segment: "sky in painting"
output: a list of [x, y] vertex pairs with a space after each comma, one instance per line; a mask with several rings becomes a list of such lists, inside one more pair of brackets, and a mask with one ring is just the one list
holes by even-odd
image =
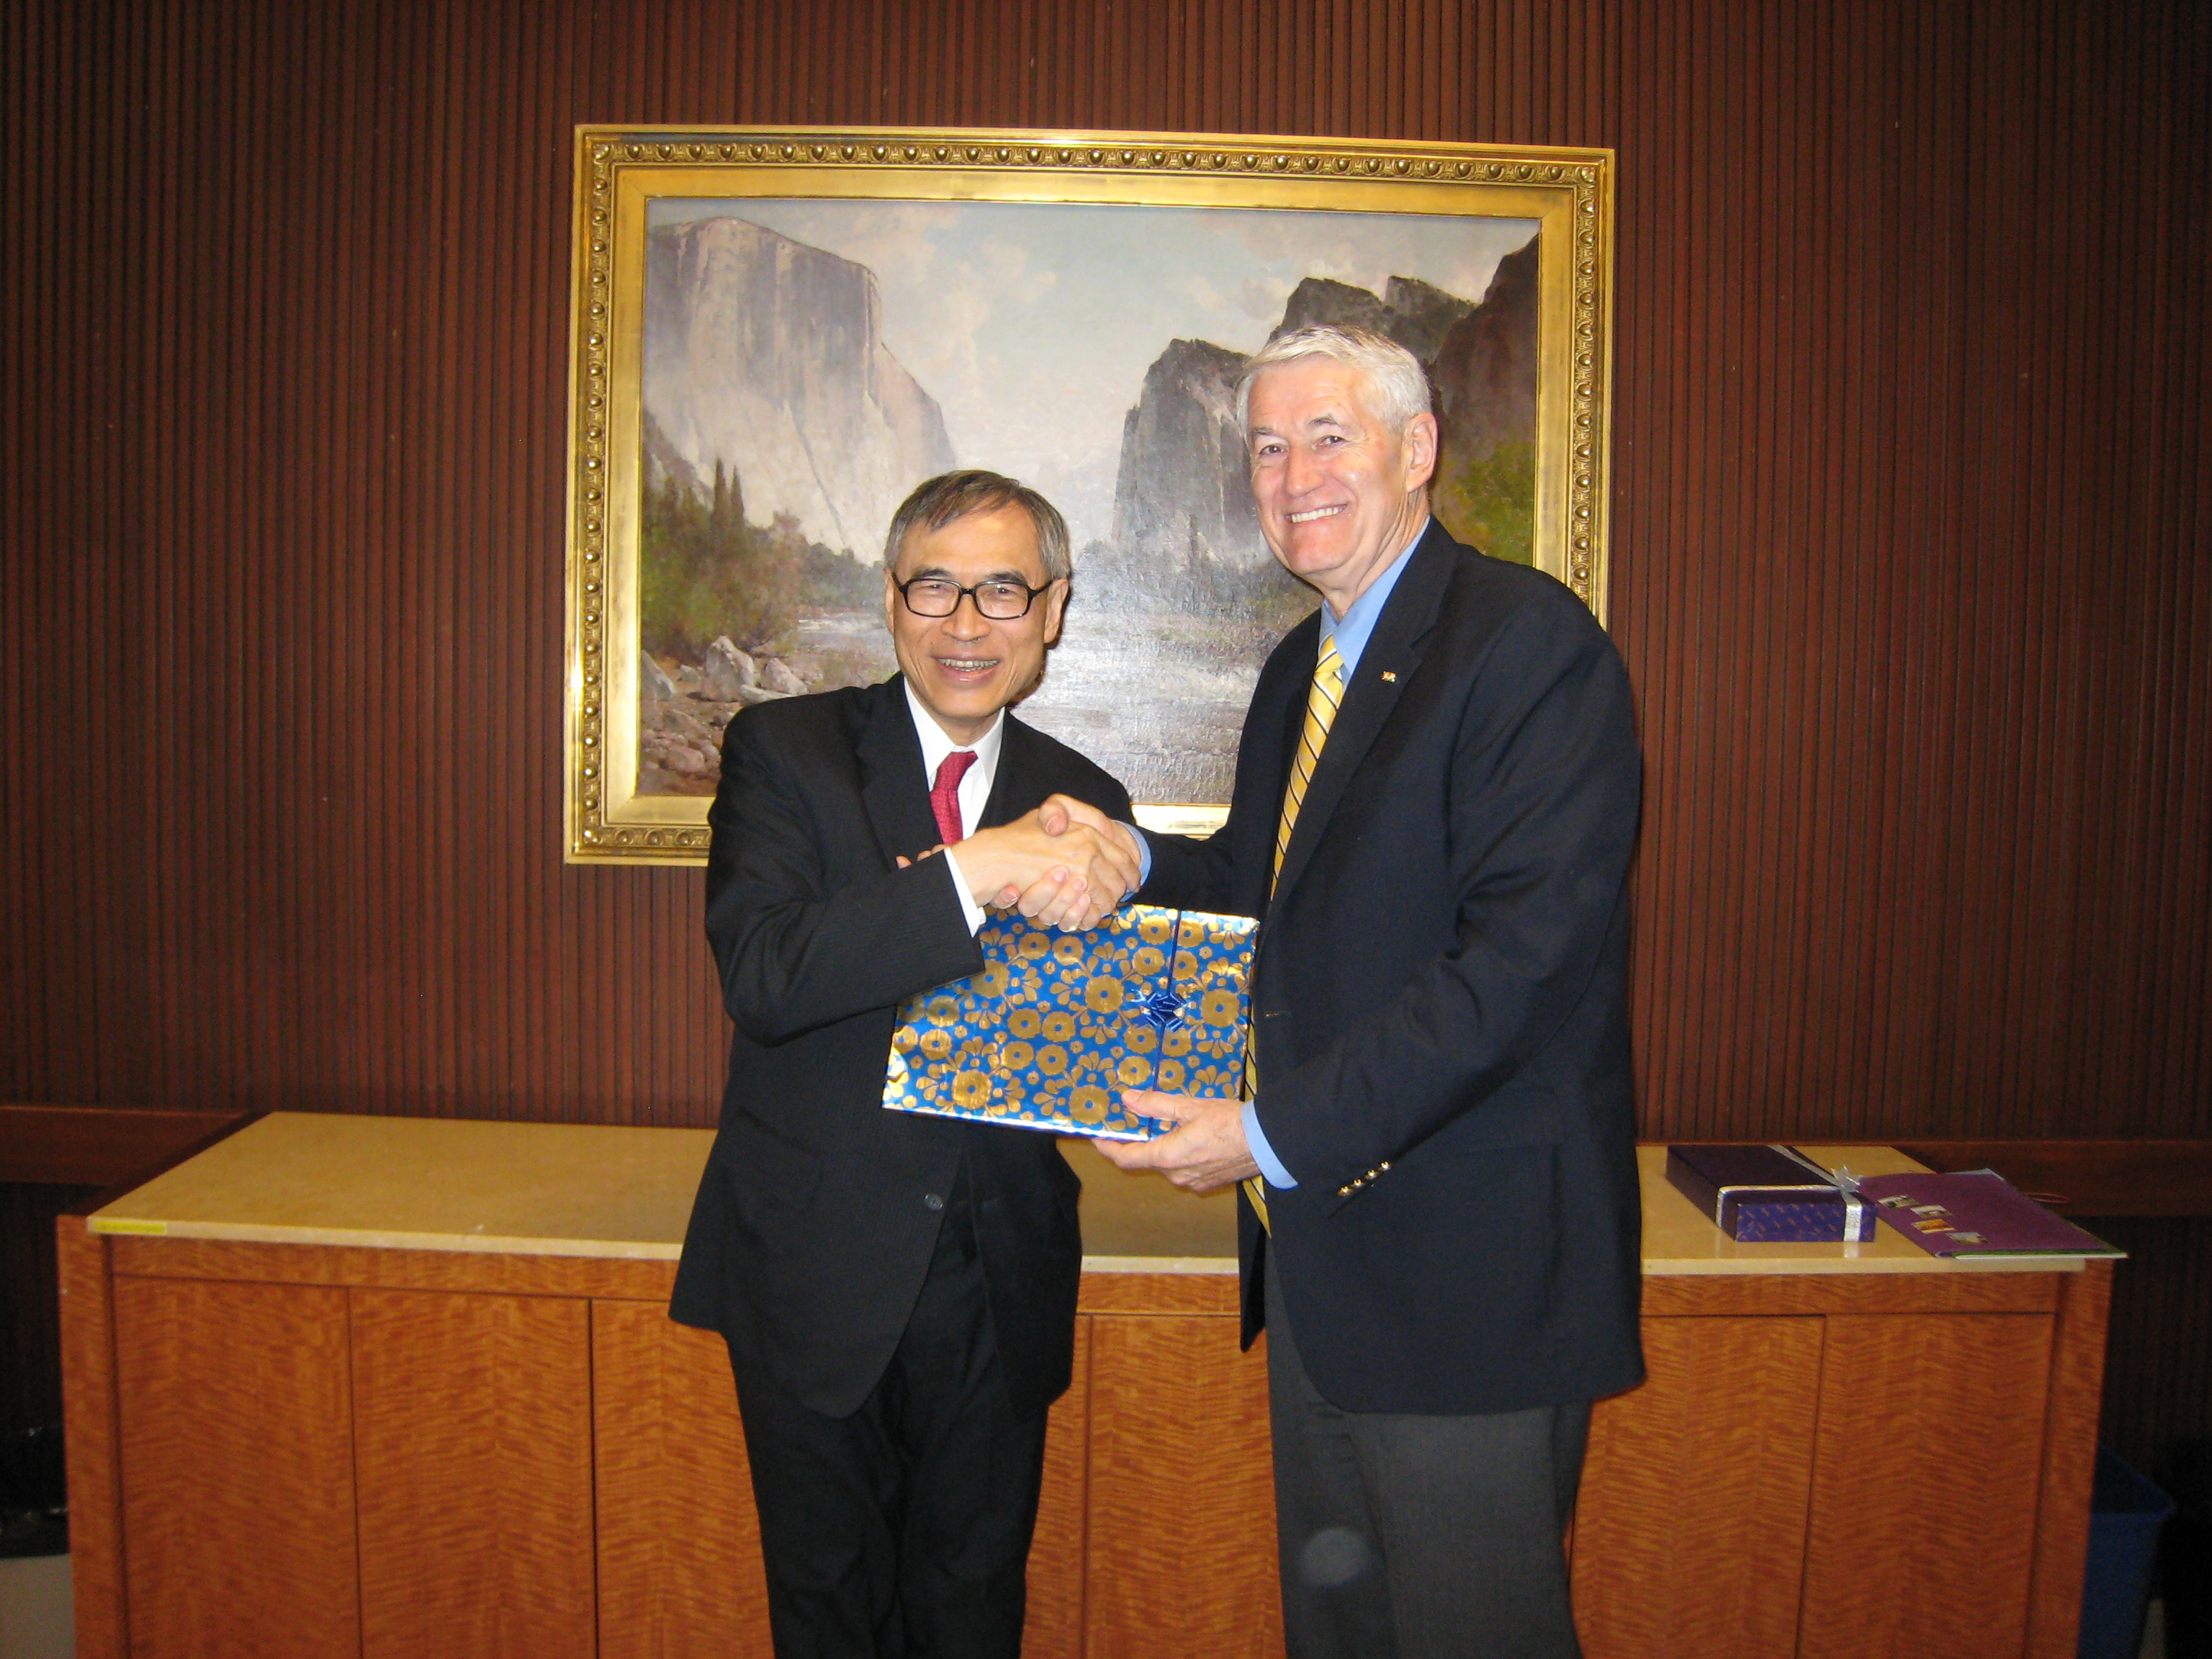
[[1317, 275], [1378, 292], [1392, 275], [1419, 278], [1473, 302], [1481, 299], [1499, 258], [1527, 243], [1537, 228], [1532, 220], [1279, 210], [749, 198], [743, 201], [661, 198], [650, 204], [649, 223], [659, 225], [733, 216], [869, 268], [878, 281], [885, 344], [941, 406], [958, 464], [1007, 471], [1040, 487], [1066, 513], [1077, 544], [1109, 534], [1121, 425], [1149, 367], [1173, 338], [1200, 338], [1247, 354], [1263, 343], [1298, 281]]

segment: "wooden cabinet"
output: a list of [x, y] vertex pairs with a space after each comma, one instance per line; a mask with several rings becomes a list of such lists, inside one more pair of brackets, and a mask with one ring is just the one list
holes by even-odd
[[[727, 1361], [719, 1340], [666, 1320], [673, 1263], [619, 1243], [514, 1251], [99, 1234], [65, 1217], [60, 1237], [79, 1654], [91, 1659], [179, 1655], [667, 1658], [769, 1653], [757, 1534]], [[1578, 1620], [1590, 1659], [1826, 1659], [1911, 1650], [2071, 1659], [2086, 1530], [2110, 1263], [2034, 1272], [1875, 1271], [1832, 1261], [1761, 1273], [1713, 1270], [1710, 1254], [1646, 1277], [1646, 1384], [1597, 1407], [1571, 1547]], [[1082, 1284], [1074, 1387], [1054, 1409], [1030, 1583], [1029, 1659], [1265, 1659], [1281, 1653], [1262, 1353], [1237, 1352], [1234, 1273], [1162, 1247], [1156, 1218], [1133, 1212], [1115, 1223], [1130, 1253], [1094, 1261]]]
[[1052, 1659], [1133, 1659], [1133, 1655], [1201, 1655], [1255, 1659], [1282, 1652], [1263, 1352], [1237, 1352], [1232, 1278], [1196, 1283], [1135, 1279], [1092, 1287], [1091, 1310], [1080, 1315], [1091, 1329], [1088, 1528], [1083, 1577], [1087, 1646], [1047, 1650]]
[[1863, 1659], [1867, 1654], [1950, 1651], [2072, 1659], [2081, 1589], [2111, 1264], [2098, 1261], [2075, 1273], [1857, 1276], [1647, 1278], [1644, 1333], [1649, 1376], [1644, 1386], [1598, 1406], [1571, 1544], [1577, 1618], [1589, 1659]]
[[[73, 1501], [80, 1515], [80, 1655], [310, 1655], [663, 1659], [768, 1652], [766, 1605], [746, 1457], [720, 1340], [667, 1320], [667, 1263], [97, 1236], [74, 1218], [63, 1223]], [[1089, 1274], [1071, 1390], [1053, 1410], [1024, 1650], [1034, 1659], [1093, 1656], [1279, 1654], [1262, 1354], [1237, 1352], [1232, 1275]]]

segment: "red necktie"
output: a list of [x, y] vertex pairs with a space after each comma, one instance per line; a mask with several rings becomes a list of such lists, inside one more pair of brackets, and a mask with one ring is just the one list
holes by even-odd
[[957, 793], [962, 779], [978, 757], [972, 751], [957, 750], [947, 755], [939, 766], [929, 799], [935, 818], [947, 846], [963, 840], [963, 822]]

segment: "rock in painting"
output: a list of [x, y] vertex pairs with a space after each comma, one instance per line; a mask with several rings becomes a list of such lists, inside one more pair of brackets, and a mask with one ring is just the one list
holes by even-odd
[[736, 701], [741, 692], [760, 684], [755, 660], [724, 635], [714, 640], [708, 647], [702, 676], [702, 693], [710, 700], [719, 702]]

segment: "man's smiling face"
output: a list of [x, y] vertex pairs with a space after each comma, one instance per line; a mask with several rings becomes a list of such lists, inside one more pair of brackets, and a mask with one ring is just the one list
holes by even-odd
[[920, 701], [955, 744], [965, 746], [981, 738], [1000, 709], [1027, 694], [1041, 678], [1046, 648], [1057, 639], [1069, 582], [1054, 580], [1020, 617], [1000, 622], [981, 617], [971, 597], [963, 597], [951, 617], [917, 617], [904, 604], [896, 585], [926, 575], [943, 578], [963, 588], [996, 579], [1016, 580], [1032, 590], [1047, 586], [1035, 525], [1020, 505], [1010, 505], [996, 511], [966, 516], [933, 531], [922, 526], [907, 535], [895, 568], [886, 573], [885, 615], [900, 668]]
[[1437, 428], [1434, 415], [1419, 415], [1399, 432], [1373, 411], [1374, 394], [1365, 371], [1331, 358], [1312, 356], [1265, 369], [1250, 387], [1248, 407], [1249, 471], [1263, 536], [1284, 567], [1319, 590], [1338, 617], [1408, 543], [1427, 514], [1425, 488], [1434, 471]]

